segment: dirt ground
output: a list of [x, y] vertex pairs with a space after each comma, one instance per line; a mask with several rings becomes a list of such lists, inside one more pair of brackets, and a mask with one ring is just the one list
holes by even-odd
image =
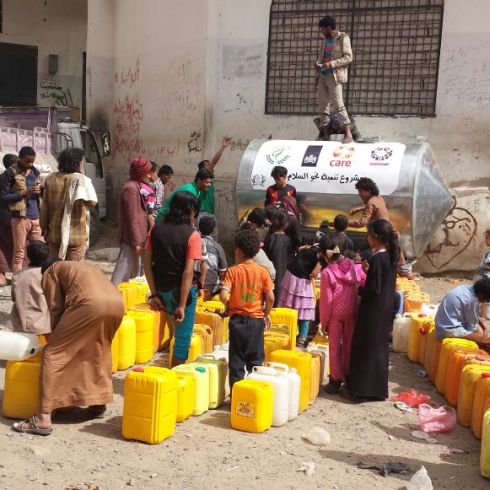
[[[178, 424], [173, 437], [156, 446], [124, 440], [121, 435], [124, 371], [114, 375], [114, 400], [104, 420], [82, 421], [74, 414], [56, 417], [53, 435], [45, 438], [14, 433], [9, 429], [13, 421], [0, 417], [0, 489], [45, 489], [88, 488], [92, 484], [104, 490], [131, 487], [138, 489], [174, 488], [183, 489], [226, 488], [268, 488], [387, 489], [403, 489], [409, 477], [424, 464], [436, 489], [489, 489], [490, 485], [479, 473], [480, 442], [474, 438], [469, 430], [458, 425], [448, 434], [436, 435], [437, 443], [433, 444], [412, 437], [411, 432], [418, 429], [416, 412], [403, 414], [388, 401], [368, 404], [352, 404], [341, 397], [322, 394], [307, 411], [281, 428], [273, 428], [260, 435], [242, 433], [231, 429], [229, 405]], [[418, 376], [420, 366], [409, 362], [405, 355], [392, 353], [390, 365], [390, 393], [394, 394], [413, 386], [420, 391], [431, 395], [437, 404], [443, 403], [427, 379]], [[420, 282], [421, 288], [436, 301], [457, 282], [465, 281], [464, 276], [423, 278]], [[380, 464], [390, 461], [407, 463], [411, 474], [383, 477], [374, 470], [359, 469], [356, 465], [360, 461]], [[301, 437], [315, 426], [321, 426], [331, 433], [331, 443], [324, 447], [312, 446]], [[5, 287], [0, 292], [0, 325], [4, 325], [11, 307], [10, 288]], [[308, 476], [296, 470], [304, 462], [315, 462], [315, 475]], [[0, 368], [0, 399], [3, 395], [5, 368], [3, 363]], [[110, 273], [113, 263], [96, 262], [106, 273]], [[97, 245], [99, 249], [113, 244], [106, 238]], [[163, 363], [161, 354], [153, 359], [154, 364]]]

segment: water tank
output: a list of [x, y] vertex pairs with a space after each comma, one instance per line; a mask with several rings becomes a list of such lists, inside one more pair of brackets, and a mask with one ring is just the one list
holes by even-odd
[[270, 175], [273, 168], [280, 164], [288, 169], [289, 183], [296, 187], [303, 216], [303, 223], [306, 227], [317, 228], [323, 220], [331, 221], [339, 213], [349, 214], [351, 207], [363, 205], [354, 187], [360, 177], [368, 177], [376, 182], [389, 210], [391, 221], [400, 234], [400, 243], [407, 255], [417, 257], [422, 255], [433, 234], [445, 217], [451, 206], [452, 200], [450, 192], [441, 175], [434, 155], [429, 144], [425, 143], [404, 144], [395, 142], [361, 143], [344, 144], [330, 141], [267, 140], [256, 139], [249, 144], [242, 157], [237, 178], [236, 191], [237, 212], [239, 221], [254, 207], [263, 207], [267, 187], [275, 183]]

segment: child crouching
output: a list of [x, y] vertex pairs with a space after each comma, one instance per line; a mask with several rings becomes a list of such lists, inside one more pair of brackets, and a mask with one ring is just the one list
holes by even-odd
[[264, 329], [270, 329], [270, 313], [274, 300], [273, 290], [274, 285], [267, 269], [253, 262], [253, 257], [258, 253], [260, 246], [260, 240], [255, 230], [243, 230], [238, 232], [235, 237], [235, 256], [237, 264], [228, 269], [222, 282], [222, 288], [220, 292], [220, 299], [227, 306], [230, 317], [229, 330], [229, 379], [231, 392], [234, 383], [245, 377], [245, 369], [250, 373], [254, 366], [260, 366], [264, 360]]

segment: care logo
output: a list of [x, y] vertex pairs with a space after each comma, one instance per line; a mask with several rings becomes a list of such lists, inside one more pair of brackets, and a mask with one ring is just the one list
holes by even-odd
[[273, 148], [271, 152], [266, 155], [266, 159], [270, 165], [281, 165], [285, 163], [290, 157], [289, 152], [290, 148], [283, 146], [278, 146]]
[[338, 159], [345, 160], [349, 159], [354, 153], [356, 149], [352, 146], [346, 146], [342, 145], [337, 148], [333, 151], [333, 156]]
[[371, 151], [371, 158], [378, 162], [387, 160], [393, 155], [393, 151], [391, 148], [387, 147], [382, 147], [380, 146]]
[[316, 167], [318, 162], [319, 157], [322, 150], [323, 146], [319, 145], [309, 145], [307, 148], [303, 157], [302, 164], [303, 167]]

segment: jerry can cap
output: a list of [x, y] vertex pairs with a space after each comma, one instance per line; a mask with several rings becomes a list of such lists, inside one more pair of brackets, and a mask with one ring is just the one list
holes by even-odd
[[201, 373], [205, 373], [206, 371], [207, 370], [203, 367], [199, 366], [200, 367], [196, 367], [195, 370]]
[[137, 368], [133, 368], [132, 371], [135, 372], [144, 372], [144, 367], [135, 367]]
[[482, 378], [486, 379], [490, 378], [490, 372], [486, 372], [482, 373]]
[[420, 318], [426, 317], [428, 315], [424, 313], [419, 313], [418, 316]]

